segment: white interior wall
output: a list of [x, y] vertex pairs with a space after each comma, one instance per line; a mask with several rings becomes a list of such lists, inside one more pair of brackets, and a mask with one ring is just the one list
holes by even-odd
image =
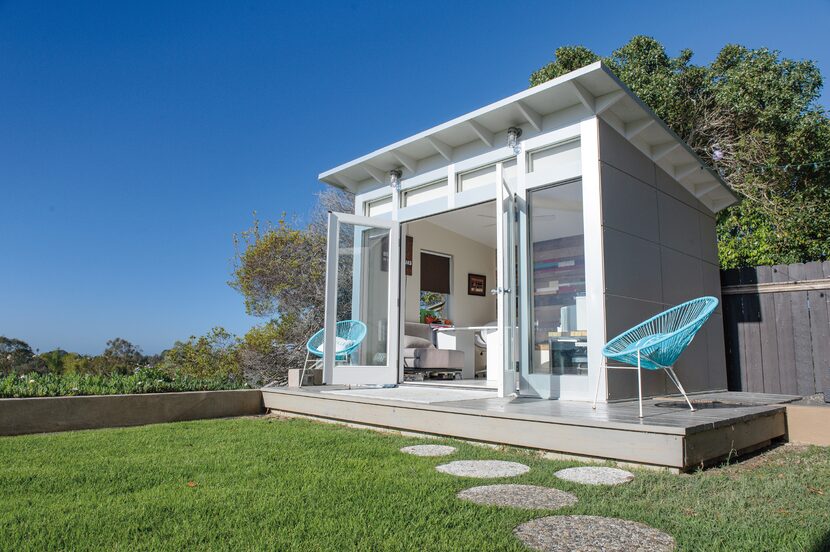
[[[450, 316], [456, 326], [470, 326], [483, 325], [496, 319], [496, 298], [488, 293], [486, 296], [467, 295], [467, 279], [469, 273], [486, 275], [488, 289], [495, 287], [496, 271], [496, 253], [495, 249], [431, 223], [427, 220], [420, 220], [407, 224], [407, 234], [413, 237], [413, 272], [411, 276], [406, 276], [406, 321], [419, 322], [420, 263], [421, 251], [447, 254], [452, 257], [451, 270], [452, 270]], [[459, 212], [459, 216], [463, 216], [463, 212]]]

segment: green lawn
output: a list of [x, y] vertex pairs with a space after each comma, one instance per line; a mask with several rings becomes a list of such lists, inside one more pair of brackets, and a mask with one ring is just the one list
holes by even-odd
[[[0, 547], [4, 550], [209, 550], [522, 550], [511, 531], [517, 524], [547, 513], [472, 505], [454, 498], [457, 491], [493, 480], [459, 479], [433, 470], [446, 459], [413, 457], [399, 453], [397, 448], [420, 440], [308, 421], [255, 418], [167, 424], [135, 428], [0, 438]], [[641, 521], [674, 535], [681, 550], [825, 550], [830, 540], [830, 449], [784, 447], [745, 463], [682, 476], [637, 470], [635, 482], [612, 489], [580, 486], [555, 479], [553, 472], [576, 463], [544, 460], [533, 454], [514, 450], [503, 451], [448, 441], [460, 448], [455, 459], [491, 458], [517, 460], [532, 466], [530, 473], [508, 481], [545, 485], [573, 492], [580, 498], [576, 506], [557, 512], [602, 515]]]

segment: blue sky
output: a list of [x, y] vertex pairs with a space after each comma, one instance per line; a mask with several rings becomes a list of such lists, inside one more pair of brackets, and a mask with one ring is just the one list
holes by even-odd
[[604, 55], [637, 34], [653, 35], [675, 55], [684, 46], [695, 50], [697, 62], [708, 62], [725, 42], [779, 48], [787, 57], [815, 59], [830, 79], [829, 1], [790, 3], [784, 11], [780, 2], [619, 3], [502, 2], [318, 3], [292, 2], [48, 2], [0, 0], [0, 333], [21, 338], [42, 351], [60, 347], [85, 353], [100, 353], [109, 337], [122, 336], [151, 354], [218, 324], [240, 335], [258, 320], [245, 316], [243, 299], [227, 285], [233, 254], [232, 234], [250, 226], [253, 211], [272, 221], [283, 211], [307, 213], [320, 186], [316, 174], [381, 146], [525, 88], [530, 73], [550, 60], [556, 46], [581, 43]]

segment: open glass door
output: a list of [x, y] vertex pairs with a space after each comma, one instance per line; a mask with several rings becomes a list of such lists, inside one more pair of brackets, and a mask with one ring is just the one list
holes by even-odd
[[502, 365], [501, 377], [498, 383], [498, 392], [500, 397], [509, 396], [517, 390], [516, 355], [518, 292], [516, 269], [517, 234], [516, 229], [517, 212], [516, 189], [516, 162], [500, 163], [497, 168], [497, 256], [499, 260], [497, 268], [497, 288], [490, 291], [498, 296], [497, 317], [502, 349], [501, 359]]
[[588, 396], [588, 347], [585, 254], [585, 237], [581, 180], [573, 180], [527, 190], [526, 206], [526, 259], [523, 265], [527, 278], [525, 305], [529, 305], [524, 321], [522, 343], [530, 346], [530, 354], [521, 371], [521, 394], [554, 399], [585, 400]]
[[324, 384], [398, 384], [400, 260], [399, 225], [395, 222], [343, 213], [329, 213], [326, 279], [325, 321], [325, 336], [323, 350]]

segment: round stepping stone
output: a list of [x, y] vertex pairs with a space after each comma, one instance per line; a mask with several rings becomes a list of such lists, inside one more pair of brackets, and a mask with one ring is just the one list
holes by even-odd
[[642, 552], [669, 552], [674, 550], [675, 542], [671, 536], [641, 523], [606, 517], [576, 515], [574, 516], [552, 516], [536, 519], [520, 525], [514, 530], [514, 534], [526, 545], [532, 549], [547, 552], [564, 552], [568, 551], [593, 552], [627, 552], [635, 550]]
[[401, 448], [400, 451], [412, 455], [424, 457], [431, 457], [444, 456], [452, 454], [456, 451], [455, 447], [443, 445], [415, 445]]
[[520, 463], [496, 460], [470, 460], [466, 461], [455, 461], [445, 464], [437, 466], [436, 469], [440, 472], [462, 477], [485, 478], [494, 478], [518, 476], [529, 471], [529, 467]]
[[458, 498], [483, 505], [506, 506], [524, 509], [544, 509], [553, 510], [573, 505], [577, 502], [577, 497], [572, 494], [552, 488], [531, 485], [503, 484], [474, 487], [457, 493]]
[[584, 484], [595, 485], [617, 485], [627, 483], [634, 479], [634, 475], [630, 472], [621, 469], [608, 467], [576, 467], [561, 470], [555, 473], [556, 477], [567, 481]]

